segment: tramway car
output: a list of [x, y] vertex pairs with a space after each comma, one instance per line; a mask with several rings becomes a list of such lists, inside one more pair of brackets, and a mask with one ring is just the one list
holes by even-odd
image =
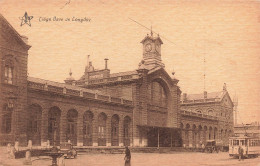
[[230, 137], [229, 140], [229, 153], [230, 157], [237, 157], [239, 156], [239, 152], [238, 151], [239, 147], [243, 148], [243, 156], [247, 158], [254, 157], [258, 157], [260, 153], [260, 138], [258, 137], [252, 137], [244, 136], [242, 137]]

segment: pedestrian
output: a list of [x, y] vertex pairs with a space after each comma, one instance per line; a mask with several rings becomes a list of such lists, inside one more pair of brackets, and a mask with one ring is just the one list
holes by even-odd
[[241, 159], [244, 160], [244, 155], [243, 157], [244, 150], [241, 146], [240, 154], [241, 152]]
[[125, 166], [131, 166], [131, 162], [130, 164], [131, 158], [131, 153], [127, 145], [125, 148], [125, 157], [124, 158], [125, 162]]
[[244, 151], [242, 147], [240, 145], [238, 149], [239, 157], [239, 162], [242, 158], [243, 161], [243, 153]]

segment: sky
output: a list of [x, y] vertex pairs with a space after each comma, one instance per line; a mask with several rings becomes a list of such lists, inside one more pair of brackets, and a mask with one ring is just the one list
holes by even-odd
[[[6, 0], [0, 0], [0, 12], [19, 33], [28, 37], [28, 43], [33, 47], [29, 50], [28, 69], [29, 76], [60, 82], [68, 78], [70, 67], [75, 79], [79, 79], [83, 75], [87, 60], [87, 55], [90, 55], [90, 59], [96, 69], [103, 69], [105, 65], [104, 59], [109, 58], [108, 66], [112, 73], [135, 70], [142, 58], [142, 46], [141, 41], [149, 31], [150, 26], [155, 33], [159, 33], [164, 43], [162, 47], [162, 60], [168, 73], [176, 72], [174, 77], [180, 80], [178, 84], [183, 92], [189, 94], [200, 93], [204, 92], [204, 82], [203, 75], [205, 70], [205, 90], [209, 92], [221, 91], [225, 82], [231, 98], [238, 97], [238, 123], [248, 123], [260, 120], [260, 1], [218, 0], [209, 1], [203, 0], [180, 1], [166, 0], [124, 0], [111, 1], [101, 0], [28, 0], [24, 1]], [[32, 17], [31, 26], [27, 25], [20, 26], [22, 17], [26, 11]], [[81, 22], [72, 20], [73, 18], [82, 19], [86, 18], [91, 20]], [[54, 20], [54, 17], [64, 19], [61, 21]], [[130, 19], [136, 20], [138, 24]], [[68, 17], [70, 20], [65, 21]]]

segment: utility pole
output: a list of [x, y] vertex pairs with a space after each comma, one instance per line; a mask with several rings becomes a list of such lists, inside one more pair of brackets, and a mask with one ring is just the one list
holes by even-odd
[[238, 112], [237, 108], [238, 104], [238, 99], [236, 95], [235, 95], [233, 99], [234, 109], [233, 108], [234, 114], [234, 125], [237, 125], [237, 116]]

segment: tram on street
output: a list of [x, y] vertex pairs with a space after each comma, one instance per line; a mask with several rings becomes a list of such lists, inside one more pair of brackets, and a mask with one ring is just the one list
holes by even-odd
[[258, 137], [241, 136], [239, 137], [230, 137], [229, 140], [229, 153], [230, 157], [238, 157], [239, 155], [239, 151], [238, 153], [239, 147], [242, 148], [243, 148], [243, 156], [247, 158], [256, 157], [258, 157], [260, 153], [260, 138]]

